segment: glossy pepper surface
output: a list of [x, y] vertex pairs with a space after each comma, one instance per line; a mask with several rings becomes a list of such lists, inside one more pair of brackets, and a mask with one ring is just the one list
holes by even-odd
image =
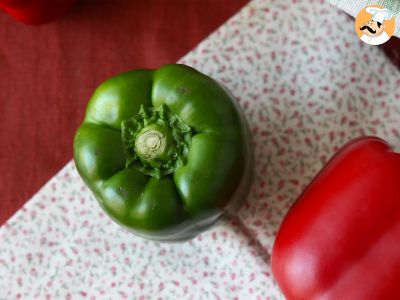
[[84, 120], [76, 134], [74, 144], [74, 156], [77, 169], [85, 182], [89, 187], [102, 207], [111, 218], [134, 233], [152, 239], [163, 241], [173, 241], [189, 239], [211, 226], [229, 209], [237, 206], [248, 192], [251, 168], [248, 133], [245, 121], [229, 93], [211, 78], [187, 66], [181, 65], [166, 65], [157, 70], [137, 70], [118, 75], [102, 83], [95, 91], [88, 104]]
[[21, 22], [32, 25], [37, 25], [45, 23], [53, 20], [59, 17], [63, 14], [74, 4], [75, 0], [0, 0], [0, 10], [2, 10], [10, 15], [14, 18]]
[[400, 190], [399, 185], [400, 155], [392, 151], [391, 147], [381, 139], [370, 137], [364, 137], [352, 141], [343, 147], [331, 160], [307, 188], [290, 210], [283, 222], [277, 236], [272, 253], [272, 270], [275, 278], [288, 300], [374, 300], [379, 299], [392, 300], [399, 299], [400, 291]]

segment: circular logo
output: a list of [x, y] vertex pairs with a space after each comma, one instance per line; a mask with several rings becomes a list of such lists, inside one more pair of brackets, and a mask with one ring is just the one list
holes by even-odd
[[372, 5], [367, 7], [360, 11], [356, 18], [355, 23], [355, 30], [359, 38], [365, 43], [372, 45], [379, 45], [387, 42], [394, 33], [395, 29], [395, 21], [394, 14], [389, 10], [379, 5]]

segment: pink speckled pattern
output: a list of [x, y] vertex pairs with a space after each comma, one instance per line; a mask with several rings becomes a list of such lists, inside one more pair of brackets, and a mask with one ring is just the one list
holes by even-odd
[[248, 118], [253, 136], [256, 164], [255, 177], [251, 193], [238, 215], [189, 242], [181, 244], [161, 244], [143, 240], [128, 233], [113, 223], [104, 215], [78, 175], [72, 161], [53, 178], [15, 215], [0, 230], [0, 299], [257, 299], [284, 299], [270, 274], [269, 255], [278, 227], [288, 209], [302, 190], [337, 148], [352, 138], [362, 135], [378, 135], [398, 147], [400, 139], [400, 77], [398, 71], [377, 48], [361, 43], [355, 34], [352, 20], [325, 1], [279, 0], [254, 0], [180, 61], [195, 67], [219, 80], [235, 95]]

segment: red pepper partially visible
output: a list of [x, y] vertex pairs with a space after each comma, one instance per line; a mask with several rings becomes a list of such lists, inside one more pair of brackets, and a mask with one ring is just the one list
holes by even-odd
[[400, 298], [400, 154], [393, 152], [389, 145], [378, 138], [366, 137], [354, 140], [342, 148], [311, 183], [287, 214], [278, 233], [273, 249], [271, 259], [273, 274], [284, 294], [290, 300], [396, 300]]
[[4, 11], [19, 21], [28, 24], [33, 25], [37, 25], [45, 23], [53, 20], [59, 17], [67, 11], [73, 4], [76, 0], [0, 0], [0, 10]]

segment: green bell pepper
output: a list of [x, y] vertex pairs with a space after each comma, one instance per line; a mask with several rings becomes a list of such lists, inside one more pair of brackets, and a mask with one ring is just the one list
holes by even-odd
[[164, 66], [157, 70], [137, 70], [118, 75], [102, 83], [95, 91], [88, 104], [84, 120], [76, 133], [74, 143], [74, 157], [77, 170], [106, 213], [115, 221], [137, 235], [160, 241], [176, 241], [190, 239], [216, 223], [227, 210], [236, 208], [248, 193], [251, 175], [251, 157], [249, 136], [246, 122], [231, 95], [213, 79], [187, 66], [173, 64]]

